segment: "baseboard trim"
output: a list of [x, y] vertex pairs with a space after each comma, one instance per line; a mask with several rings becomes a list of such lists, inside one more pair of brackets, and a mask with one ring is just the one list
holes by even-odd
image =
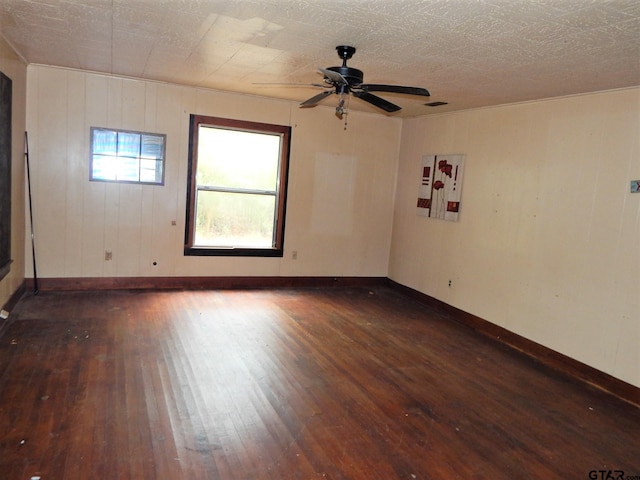
[[418, 291], [388, 279], [388, 285], [410, 297], [444, 312], [454, 320], [472, 329], [476, 332], [518, 351], [531, 358], [538, 363], [573, 379], [607, 392], [633, 405], [640, 406], [640, 388], [623, 381], [583, 363], [510, 331], [481, 318], [452, 306]]
[[[183, 289], [187, 290], [208, 289], [239, 289], [272, 288], [339, 287], [354, 287], [381, 286], [386, 285], [387, 277], [245, 277], [222, 277], [87, 277], [65, 278], [38, 278], [38, 285], [39, 291], [70, 291], [103, 290], [169, 290]], [[26, 283], [28, 287], [33, 287], [33, 279], [27, 279]]]

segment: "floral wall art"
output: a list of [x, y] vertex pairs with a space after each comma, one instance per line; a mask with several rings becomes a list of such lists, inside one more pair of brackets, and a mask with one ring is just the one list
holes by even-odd
[[465, 155], [453, 154], [451, 155], [426, 155], [422, 156], [421, 180], [417, 203], [417, 213], [422, 216], [453, 221], [457, 221], [460, 213], [461, 191]]

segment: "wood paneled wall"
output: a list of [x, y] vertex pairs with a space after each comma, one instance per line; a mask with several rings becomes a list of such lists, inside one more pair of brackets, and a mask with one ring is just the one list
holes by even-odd
[[[393, 202], [401, 126], [400, 120], [371, 114], [350, 114], [347, 131], [328, 106], [304, 111], [292, 102], [275, 100], [41, 66], [29, 66], [29, 122], [34, 170], [38, 265], [41, 277], [58, 278], [96, 277], [197, 276], [386, 276], [391, 235]], [[189, 115], [193, 113], [287, 125], [293, 128], [292, 138], [284, 258], [183, 257]], [[89, 182], [89, 129], [94, 126], [154, 132], [167, 134], [166, 185], [156, 186]], [[113, 251], [113, 260], [105, 262], [105, 250]], [[326, 181], [317, 182], [318, 174]], [[335, 201], [335, 191], [342, 195]], [[343, 175], [347, 164], [349, 175]]]
[[[640, 195], [630, 193], [630, 180], [640, 178], [640, 92], [638, 88], [427, 117], [404, 121], [389, 278], [500, 326], [632, 384], [640, 385]], [[460, 220], [456, 223], [418, 217], [415, 212], [422, 154], [466, 153]]]

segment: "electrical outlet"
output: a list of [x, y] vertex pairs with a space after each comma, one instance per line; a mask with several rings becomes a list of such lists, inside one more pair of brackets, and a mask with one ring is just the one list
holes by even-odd
[[105, 261], [111, 261], [113, 257], [113, 252], [109, 250], [106, 250], [105, 253]]
[[297, 250], [293, 250], [295, 251], [292, 251], [292, 258], [293, 260], [297, 260], [298, 254]]
[[453, 283], [452, 280], [448, 280], [448, 287], [451, 288]]

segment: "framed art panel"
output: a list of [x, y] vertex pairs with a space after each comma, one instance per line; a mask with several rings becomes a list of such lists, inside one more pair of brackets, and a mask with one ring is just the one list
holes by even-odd
[[461, 191], [465, 156], [461, 154], [453, 154], [451, 155], [424, 155], [422, 159], [420, 184], [417, 205], [417, 213], [422, 216], [452, 221], [458, 221], [461, 203]]

